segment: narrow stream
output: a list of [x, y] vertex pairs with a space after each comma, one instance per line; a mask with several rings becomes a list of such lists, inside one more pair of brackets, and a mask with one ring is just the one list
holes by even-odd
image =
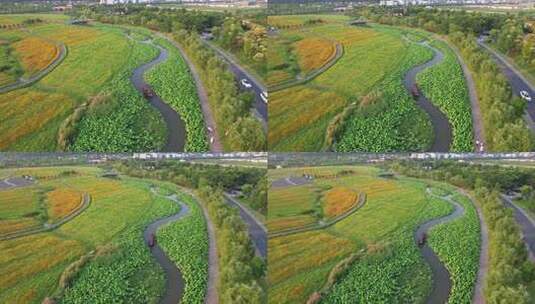
[[[174, 262], [169, 259], [161, 247], [159, 246], [157, 237], [155, 237], [154, 246], [150, 249], [152, 254], [156, 260], [161, 266], [165, 272], [166, 276], [166, 282], [165, 293], [159, 302], [162, 304], [176, 304], [180, 302], [184, 292], [184, 281], [181, 273]], [[189, 207], [179, 201], [176, 195], [173, 195], [165, 197], [180, 205], [181, 208], [179, 212], [171, 216], [157, 220], [149, 225], [144, 232], [144, 240], [148, 247], [148, 245], [151, 238], [156, 235], [157, 230], [162, 226], [166, 224], [180, 219], [190, 213]]]
[[[451, 127], [447, 118], [440, 110], [425, 97], [422, 91], [418, 89], [420, 95], [416, 98], [416, 104], [428, 114], [433, 125], [434, 141], [429, 151], [434, 152], [448, 152], [452, 141], [452, 132]], [[434, 57], [429, 61], [423, 64], [414, 67], [405, 74], [404, 81], [404, 86], [412, 97], [412, 91], [416, 84], [416, 77], [418, 73], [441, 62], [445, 56], [440, 51], [430, 46], [426, 43], [421, 43], [419, 44], [430, 49], [434, 52]]]
[[[156, 94], [154, 92], [154, 96], [150, 97], [145, 97], [149, 103], [161, 113], [167, 127], [167, 143], [161, 152], [182, 152], [184, 149], [186, 134], [185, 125], [178, 113], [165, 102]], [[168, 52], [166, 49], [160, 46], [152, 44], [149, 40], [143, 43], [151, 44], [160, 50], [158, 57], [151, 61], [135, 69], [131, 77], [131, 80], [136, 89], [143, 95], [143, 88], [151, 87], [145, 81], [143, 77], [144, 73], [156, 65], [164, 61], [169, 57]]]
[[[421, 246], [419, 248], [425, 261], [429, 264], [432, 272], [433, 284], [431, 292], [427, 298], [426, 303], [431, 304], [438, 304], [447, 303], [452, 287], [452, 283], [449, 271], [446, 268], [434, 251], [429, 246], [427, 241]], [[436, 226], [456, 219], [464, 214], [464, 208], [456, 202], [452, 200], [450, 196], [442, 197], [436, 196], [432, 194], [428, 187], [427, 192], [431, 195], [442, 199], [453, 205], [455, 208], [454, 212], [446, 216], [431, 220], [419, 226], [414, 235], [414, 238], [417, 245], [422, 238], [426, 235], [426, 239], [429, 234], [429, 230]]]

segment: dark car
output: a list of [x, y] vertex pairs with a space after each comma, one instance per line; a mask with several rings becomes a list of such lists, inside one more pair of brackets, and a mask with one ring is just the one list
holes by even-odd
[[427, 237], [427, 235], [425, 232], [418, 241], [418, 246], [421, 247], [425, 245]]
[[420, 95], [419, 89], [417, 85], [415, 84], [414, 84], [411, 90], [411, 92], [414, 98], [418, 98]]
[[150, 248], [154, 247], [156, 243], [156, 238], [154, 234], [151, 234], [148, 239], [147, 243]]
[[143, 88], [143, 94], [145, 98], [150, 98], [154, 96], [154, 93], [151, 88], [147, 86]]

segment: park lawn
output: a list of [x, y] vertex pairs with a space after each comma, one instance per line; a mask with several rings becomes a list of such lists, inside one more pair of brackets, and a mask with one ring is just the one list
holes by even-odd
[[24, 70], [24, 74], [23, 77], [28, 78], [48, 67], [60, 54], [59, 46], [51, 41], [40, 38], [38, 37], [30, 36], [22, 39], [14, 43], [13, 46], [16, 54], [14, 55], [19, 58], [19, 60]]
[[[31, 33], [22, 33], [18, 30], [0, 32], [0, 40], [16, 35], [22, 38], [33, 36], [65, 44], [69, 50], [67, 56], [60, 65], [42, 79], [31, 86], [6, 93], [0, 95], [0, 118], [3, 122], [0, 128], [0, 150], [19, 151], [57, 151], [58, 132], [62, 123], [76, 108], [108, 87], [113, 79], [120, 76], [120, 72], [129, 73], [127, 64], [138, 43], [127, 38], [122, 29], [106, 25], [76, 26], [67, 25], [62, 22], [46, 22], [39, 25], [31, 26]], [[123, 146], [116, 148], [117, 144], [113, 141], [115, 136], [106, 136], [107, 144], [102, 150], [111, 151], [110, 144], [116, 150], [152, 150], [161, 146], [165, 135], [163, 121], [155, 110], [140, 100], [141, 96], [136, 91], [134, 96], [113, 96], [113, 104], [134, 102], [135, 106], [128, 104], [130, 120], [136, 120], [125, 123], [123, 118], [105, 122], [106, 126], [101, 126], [100, 132], [104, 128], [109, 132], [117, 129], [115, 122], [123, 123], [128, 130], [122, 131], [129, 140], [120, 141], [135, 147]], [[145, 53], [142, 62], [149, 61], [153, 52]], [[146, 134], [144, 130], [148, 125], [154, 135]], [[114, 85], [119, 90], [126, 84]]]
[[[429, 123], [424, 113], [416, 107], [402, 86], [401, 79], [402, 70], [427, 59], [431, 55], [402, 39], [402, 31], [381, 26], [355, 27], [340, 21], [334, 21], [318, 25], [279, 32], [281, 37], [291, 37], [297, 35], [305, 39], [322, 38], [338, 42], [344, 47], [344, 54], [335, 65], [307, 83], [271, 93], [269, 108], [270, 128], [268, 138], [270, 150], [281, 151], [317, 151], [327, 149], [326, 131], [333, 118], [349, 105], [353, 103], [360, 106], [361, 110], [367, 110], [368, 105], [360, 102], [373, 90], [385, 92], [382, 97], [387, 100], [388, 106], [384, 105], [381, 110], [364, 116], [370, 116], [370, 125], [388, 122], [392, 127], [366, 129], [362, 126], [355, 126], [353, 122], [361, 117], [351, 117], [342, 127], [335, 149], [345, 150], [389, 150], [394, 149], [411, 150], [422, 150], [429, 144], [431, 135], [427, 129]], [[374, 132], [384, 133], [386, 144], [378, 143], [379, 139]], [[351, 138], [359, 138], [363, 146], [355, 146]], [[404, 55], [405, 60], [400, 60], [400, 54]], [[408, 137], [416, 139], [405, 141]], [[370, 137], [362, 141], [362, 137]], [[403, 102], [396, 100], [402, 98]]]
[[[50, 296], [57, 290], [59, 278], [67, 266], [88, 252], [112, 243], [110, 255], [106, 254], [101, 258], [117, 259], [125, 254], [122, 250], [121, 236], [129, 239], [132, 235], [137, 237], [133, 243], [142, 248], [130, 251], [130, 255], [140, 259], [138, 270], [153, 274], [146, 276], [130, 276], [128, 272], [121, 280], [135, 286], [145, 286], [138, 292], [145, 293], [145, 302], [155, 302], [163, 287], [163, 275], [153, 262], [148, 251], [141, 240], [141, 231], [148, 221], [176, 212], [177, 206], [164, 199], [157, 198], [151, 194], [147, 183], [126, 178], [115, 180], [98, 177], [100, 170], [95, 168], [72, 167], [78, 174], [67, 177], [59, 175], [67, 168], [44, 168], [42, 173], [39, 168], [19, 170], [21, 175], [28, 171], [42, 177], [38, 182], [45, 187], [67, 187], [91, 194], [91, 202], [90, 207], [81, 214], [57, 229], [52, 231], [1, 242], [0, 247], [3, 253], [0, 258], [0, 270], [7, 275], [0, 280], [0, 302], [9, 303], [16, 300], [26, 303], [40, 303], [45, 296]], [[113, 285], [95, 281], [100, 283], [99, 289], [92, 288], [92, 293], [97, 296], [101, 293], [106, 294], [109, 287]], [[140, 296], [135, 292], [122, 289], [125, 295]], [[127, 286], [117, 286], [111, 290], [116, 291]]]
[[[353, 253], [361, 252], [366, 253], [348, 269], [347, 275], [342, 275], [324, 299], [325, 303], [341, 303], [356, 298], [360, 301], [378, 300], [388, 302], [397, 301], [418, 303], [423, 301], [431, 286], [430, 271], [420, 256], [412, 235], [418, 225], [432, 218], [445, 215], [452, 211], [452, 207], [441, 200], [429, 197], [425, 192], [426, 185], [424, 182], [401, 178], [388, 179], [377, 177], [381, 170], [370, 166], [331, 166], [269, 170], [277, 177], [269, 180], [280, 178], [282, 175], [297, 176], [304, 173], [314, 175], [313, 185], [322, 189], [349, 189], [367, 194], [367, 199], [363, 207], [345, 219], [328, 228], [279, 237], [269, 238], [268, 275], [270, 287], [269, 303], [304, 303], [312, 293], [322, 288], [331, 269], [340, 261]], [[378, 286], [365, 287], [371, 276]], [[332, 177], [341, 171], [351, 172], [336, 178]], [[292, 201], [287, 200], [288, 210], [292, 210]], [[278, 209], [283, 209], [283, 203], [279, 203]], [[270, 204], [273, 196], [268, 196]]]

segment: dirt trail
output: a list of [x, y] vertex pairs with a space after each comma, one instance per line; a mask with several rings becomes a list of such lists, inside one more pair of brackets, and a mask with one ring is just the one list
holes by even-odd
[[[452, 140], [452, 131], [451, 126], [445, 114], [437, 107], [427, 99], [427, 97], [418, 88], [419, 95], [416, 99], [416, 104], [427, 113], [433, 126], [434, 140], [429, 150], [431, 152], [448, 152], [450, 148]], [[434, 52], [434, 57], [425, 63], [415, 66], [406, 73], [404, 77], [404, 86], [411, 96], [412, 92], [416, 85], [416, 78], [417, 74], [424, 70], [442, 62], [444, 55], [438, 50], [432, 47], [426, 42], [420, 42], [419, 44], [430, 49]]]
[[[452, 287], [452, 283], [449, 271], [447, 269], [433, 250], [429, 246], [427, 241], [421, 246], [419, 247], [424, 259], [429, 265], [432, 271], [433, 283], [431, 292], [427, 298], [426, 303], [430, 304], [447, 303]], [[434, 197], [442, 199], [453, 205], [456, 209], [450, 214], [440, 218], [433, 219], [419, 226], [413, 236], [417, 245], [420, 241], [429, 235], [429, 230], [438, 225], [452, 221], [464, 215], [464, 209], [460, 204], [453, 200], [452, 200], [450, 195], [446, 196], [438, 196], [433, 194], [430, 188], [425, 189], [428, 194]]]
[[149, 225], [145, 230], [143, 234], [145, 242], [148, 244], [151, 239], [154, 238], [154, 247], [151, 248], [151, 253], [155, 259], [162, 267], [166, 274], [166, 285], [165, 292], [160, 301], [161, 304], [174, 304], [179, 303], [183, 295], [185, 286], [182, 274], [174, 262], [170, 259], [168, 257], [162, 248], [158, 245], [156, 235], [157, 232], [160, 227], [167, 224], [178, 220], [190, 214], [189, 207], [185, 204], [180, 202], [176, 195], [165, 196], [158, 194], [154, 188], [150, 188], [152, 193], [158, 196], [164, 197], [180, 205], [180, 211], [173, 215], [165, 218], [159, 219]]

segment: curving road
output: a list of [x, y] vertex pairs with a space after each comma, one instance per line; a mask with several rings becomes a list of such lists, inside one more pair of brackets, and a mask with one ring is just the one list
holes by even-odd
[[[452, 283], [449, 272], [434, 251], [429, 246], [427, 241], [423, 246], [419, 247], [424, 259], [429, 265], [432, 271], [433, 283], [432, 290], [427, 298], [426, 303], [430, 304], [447, 303], [450, 293], [452, 287]], [[424, 236], [429, 234], [429, 230], [436, 226], [456, 219], [464, 214], [464, 209], [461, 205], [454, 201], [448, 196], [443, 197], [434, 195], [428, 187], [426, 191], [427, 191], [429, 195], [440, 198], [447, 201], [455, 207], [455, 211], [446, 216], [431, 220], [419, 226], [414, 235], [415, 242], [418, 243]]]
[[532, 102], [527, 102], [526, 117], [529, 126], [535, 133], [535, 88], [513, 65], [509, 63], [505, 57], [494, 50], [485, 43], [485, 38], [481, 36], [477, 39], [478, 45], [487, 51], [498, 65], [502, 72], [509, 82], [510, 85], [515, 96], [520, 96], [519, 93], [520, 91], [524, 90], [528, 92], [532, 98]]
[[249, 210], [233, 197], [229, 194], [225, 192], [225, 202], [229, 205], [235, 208], [238, 208], [240, 215], [242, 219], [246, 224], [248, 228], [249, 235], [255, 246], [256, 254], [260, 256], [265, 260], [267, 256], [267, 230], [265, 226], [258, 220], [254, 216]]
[[[234, 74], [235, 78], [239, 85], [241, 90], [251, 90], [255, 93], [254, 111], [257, 117], [262, 120], [263, 123], [266, 124], [268, 119], [268, 115], [267, 104], [261, 99], [260, 94], [263, 92], [267, 92], [267, 90], [263, 83], [245, 69], [241, 67], [237, 60], [230, 54], [218, 47], [212, 43], [201, 37], [200, 40], [213, 50], [217, 55], [229, 65], [230, 71]], [[252, 86], [250, 89], [245, 88], [241, 83], [241, 79], [248, 79]]]
[[[177, 112], [165, 102], [156, 94], [154, 92], [154, 96], [150, 97], [145, 97], [153, 107], [157, 109], [161, 114], [167, 127], [167, 141], [166, 145], [161, 152], [180, 152], [184, 151], [186, 132], [184, 123]], [[160, 51], [158, 57], [151, 61], [135, 69], [131, 77], [131, 81], [137, 90], [143, 95], [143, 89], [150, 86], [146, 83], [143, 76], [145, 72], [168, 58], [168, 51], [160, 46], [156, 46]], [[151, 43], [149, 40], [143, 43]]]
[[513, 197], [502, 194], [502, 199], [505, 205], [509, 208], [513, 209], [516, 222], [518, 223], [522, 231], [523, 239], [529, 252], [530, 260], [535, 261], [535, 221], [520, 207], [516, 205], [513, 201]]
[[[452, 141], [452, 131], [448, 120], [444, 113], [442, 112], [424, 96], [423, 92], [419, 89], [420, 95], [416, 100], [417, 105], [429, 115], [433, 126], [434, 136], [434, 141], [429, 151], [432, 152], [448, 152]], [[430, 46], [425, 42], [418, 43], [430, 49], [434, 52], [434, 57], [429, 61], [423, 64], [414, 67], [405, 74], [404, 81], [404, 86], [412, 97], [412, 88], [416, 85], [416, 75], [422, 71], [441, 62], [445, 56], [440, 51]]]
[[[156, 237], [154, 247], [151, 248], [151, 252], [155, 259], [162, 267], [166, 274], [166, 286], [165, 293], [159, 302], [162, 304], [174, 304], [179, 303], [184, 292], [184, 281], [181, 273], [174, 262], [169, 259], [163, 250], [158, 244]], [[162, 226], [171, 222], [179, 220], [190, 213], [189, 207], [179, 201], [176, 195], [165, 196], [166, 198], [175, 202], [181, 207], [179, 212], [171, 216], [157, 220], [149, 225], [145, 230], [143, 234], [144, 239], [147, 245], [153, 234], [155, 236], [158, 229]], [[153, 187], [151, 190], [155, 195], [160, 196]]]

